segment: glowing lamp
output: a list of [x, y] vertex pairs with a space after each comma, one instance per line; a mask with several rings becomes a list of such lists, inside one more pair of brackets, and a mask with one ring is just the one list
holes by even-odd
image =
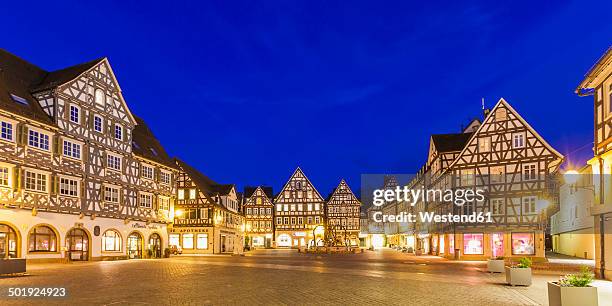
[[567, 184], [573, 185], [577, 183], [579, 174], [577, 171], [573, 170], [569, 170], [564, 173], [564, 180], [566, 183]]

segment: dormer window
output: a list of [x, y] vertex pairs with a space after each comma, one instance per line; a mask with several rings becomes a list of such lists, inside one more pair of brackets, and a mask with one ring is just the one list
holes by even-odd
[[16, 102], [23, 105], [29, 105], [28, 101], [25, 99], [19, 96], [12, 94], [11, 93], [11, 98]]
[[123, 140], [123, 127], [120, 125], [119, 124], [115, 124], [114, 134], [114, 138], [118, 140]]
[[105, 95], [102, 89], [96, 89], [94, 95], [95, 96], [94, 99], [96, 104], [100, 106], [104, 106], [105, 104]]

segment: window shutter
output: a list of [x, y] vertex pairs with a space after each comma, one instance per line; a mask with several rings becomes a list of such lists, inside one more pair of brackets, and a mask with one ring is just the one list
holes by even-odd
[[94, 116], [93, 112], [89, 112], [89, 118], [88, 125], [91, 130], [94, 130], [94, 125], [95, 119], [94, 121]]
[[64, 102], [65, 108], [64, 108], [65, 110], [64, 115], [64, 119], [67, 121], [69, 121], [70, 117], [70, 104], [65, 101]]
[[119, 203], [120, 205], [124, 205], [125, 201], [124, 196], [128, 196], [126, 195], [124, 195], [123, 189], [119, 189]]
[[105, 199], [104, 193], [105, 191], [104, 185], [102, 183], [100, 186], [100, 202], [103, 203]]
[[80, 192], [80, 197], [84, 199], [84, 198], [88, 198], [86, 197], [85, 182], [83, 181], [78, 181]]
[[29, 131], [28, 127], [24, 125], [21, 130], [21, 144], [25, 146], [28, 142], [28, 137]]
[[13, 169], [13, 179], [14, 189], [17, 193], [21, 188], [21, 169], [16, 167], [16, 168]]
[[61, 149], [61, 139], [58, 135], [54, 135], [52, 139], [53, 143], [52, 144], [52, 151], [54, 155], [60, 155]]
[[101, 161], [102, 167], [107, 167], [107, 154], [106, 152], [102, 152], [102, 163]]
[[159, 178], [160, 174], [159, 174], [161, 170], [159, 168], [155, 167], [154, 170], [153, 175], [154, 181], [158, 183], [159, 182]]
[[83, 163], [87, 163], [89, 159], [89, 147], [87, 143], [86, 143], [82, 145], [82, 150], [81, 155], [82, 153], [82, 159]]
[[122, 140], [127, 142], [128, 141], [127, 136], [127, 127], [122, 127]]
[[24, 169], [20, 169], [19, 172], [19, 179], [18, 181], [19, 185], [19, 189], [21, 189], [25, 188], [25, 171]]
[[59, 186], [58, 188], [59, 179], [57, 175], [51, 174], [50, 181], [51, 182], [50, 191], [51, 195], [56, 195], [58, 192]]
[[16, 141], [17, 145], [22, 145], [23, 143], [22, 134], [22, 130], [24, 127], [22, 123], [18, 123], [16, 126]]

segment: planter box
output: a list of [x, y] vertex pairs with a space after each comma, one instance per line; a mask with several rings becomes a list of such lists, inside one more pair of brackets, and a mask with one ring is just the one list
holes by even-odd
[[507, 284], [514, 286], [530, 286], [532, 283], [532, 279], [531, 268], [519, 268], [505, 267], [506, 279]]
[[560, 287], [557, 282], [548, 282], [548, 298], [550, 306], [598, 306], [598, 298], [597, 287]]
[[5, 274], [10, 274], [25, 273], [26, 271], [26, 259], [0, 259], [0, 275]]
[[505, 271], [505, 267], [504, 265], [505, 263], [503, 259], [501, 260], [491, 259], [487, 261], [487, 271], [493, 273], [502, 273]]

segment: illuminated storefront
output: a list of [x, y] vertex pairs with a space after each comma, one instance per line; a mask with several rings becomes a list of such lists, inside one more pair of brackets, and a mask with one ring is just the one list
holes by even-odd
[[529, 233], [511, 233], [512, 251], [512, 255], [535, 255], [535, 240], [534, 233], [533, 232]]
[[504, 255], [504, 242], [503, 244], [504, 238], [504, 234], [502, 233], [495, 233], [491, 234], [491, 241], [492, 257], [494, 258], [499, 257]]
[[469, 255], [480, 255], [484, 254], [483, 242], [484, 240], [484, 234], [480, 233], [472, 233], [463, 235], [464, 249], [464, 254]]

